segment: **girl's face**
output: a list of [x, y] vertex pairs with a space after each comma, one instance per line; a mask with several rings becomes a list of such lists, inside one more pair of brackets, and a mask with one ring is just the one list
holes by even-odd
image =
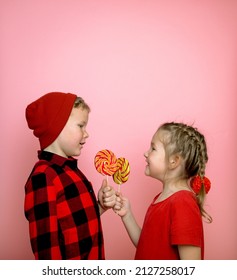
[[86, 130], [86, 127], [88, 122], [89, 112], [85, 109], [79, 107], [77, 108], [73, 108], [70, 116], [65, 126], [61, 132], [56, 140], [57, 144], [57, 149], [58, 149], [57, 153], [64, 157], [75, 156], [79, 156], [83, 147], [83, 146], [86, 142], [86, 140], [89, 136]]
[[167, 163], [164, 145], [163, 144], [160, 139], [162, 139], [161, 137], [162, 132], [158, 131], [154, 134], [154, 135], [152, 139], [151, 144], [149, 149], [144, 155], [146, 159], [147, 165], [145, 169], [145, 173], [146, 175], [157, 179], [161, 181], [163, 181], [167, 170]]

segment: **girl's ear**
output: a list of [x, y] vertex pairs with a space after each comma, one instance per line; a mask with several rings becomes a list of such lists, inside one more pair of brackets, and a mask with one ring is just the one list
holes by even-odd
[[181, 157], [180, 156], [176, 154], [177, 155], [174, 155], [170, 156], [169, 161], [169, 169], [171, 169], [171, 170], [176, 168], [176, 167], [180, 165], [181, 161]]

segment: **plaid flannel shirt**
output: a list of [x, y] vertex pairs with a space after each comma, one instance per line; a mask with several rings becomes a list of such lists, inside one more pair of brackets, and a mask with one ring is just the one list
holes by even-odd
[[25, 215], [29, 223], [30, 240], [35, 259], [104, 259], [104, 244], [98, 204], [91, 184], [83, 174], [77, 167], [77, 160], [73, 158], [68, 159], [45, 151], [39, 151], [39, 160], [35, 165], [29, 177], [25, 186]]

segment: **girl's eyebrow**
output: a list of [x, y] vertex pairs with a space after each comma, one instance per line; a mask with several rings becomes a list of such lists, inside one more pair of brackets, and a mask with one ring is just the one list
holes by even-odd
[[151, 142], [151, 146], [155, 147], [157, 145], [153, 142]]

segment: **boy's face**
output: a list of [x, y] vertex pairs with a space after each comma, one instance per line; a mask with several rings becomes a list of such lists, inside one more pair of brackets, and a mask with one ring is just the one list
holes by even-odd
[[70, 116], [65, 126], [55, 141], [55, 143], [57, 147], [57, 154], [58, 154], [65, 157], [75, 156], [79, 156], [83, 147], [83, 146], [86, 142], [86, 140], [89, 136], [89, 135], [86, 130], [87, 122], [88, 124], [89, 112], [85, 109], [83, 109], [80, 107], [76, 108], [73, 108]]

